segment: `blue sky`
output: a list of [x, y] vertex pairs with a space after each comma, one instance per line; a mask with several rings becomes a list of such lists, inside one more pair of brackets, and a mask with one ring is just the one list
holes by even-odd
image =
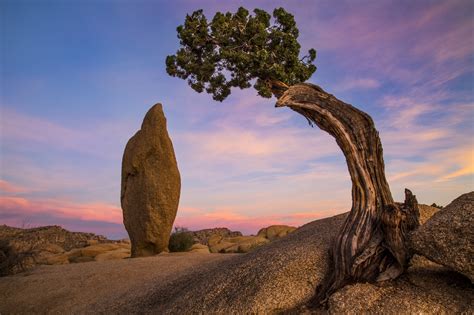
[[126, 142], [139, 128], [144, 115], [153, 104], [161, 102], [164, 106], [182, 177], [182, 195], [176, 223], [193, 229], [221, 226], [237, 229], [245, 233], [254, 233], [261, 227], [276, 223], [297, 225], [350, 209], [350, 181], [343, 156], [332, 138], [318, 129], [309, 127], [304, 119], [288, 109], [274, 108], [275, 99], [262, 99], [251, 89], [234, 91], [223, 103], [214, 102], [210, 95], [194, 93], [184, 81], [166, 75], [164, 58], [178, 49], [176, 27], [183, 22], [186, 14], [201, 8], [209, 18], [217, 11], [235, 11], [238, 7], [272, 9], [281, 5], [296, 16], [303, 53], [312, 47], [317, 50], [317, 71], [309, 81], [320, 85], [327, 91], [369, 113], [374, 119], [382, 140], [388, 180], [395, 198], [401, 201], [404, 187], [411, 188], [421, 202], [446, 204], [462, 193], [473, 190], [474, 56], [474, 3], [470, 1], [182, 1], [105, 1], [4, 1], [0, 3], [1, 24], [0, 175], [0, 223], [15, 225], [59, 224], [73, 230], [90, 231], [116, 238], [127, 236], [123, 227], [119, 200], [121, 159]]

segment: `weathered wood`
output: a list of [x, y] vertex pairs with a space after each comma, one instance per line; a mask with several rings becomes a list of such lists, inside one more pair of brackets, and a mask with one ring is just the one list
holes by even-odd
[[345, 156], [352, 183], [352, 209], [332, 247], [334, 271], [328, 278], [326, 286], [320, 291], [326, 296], [349, 282], [360, 281], [369, 281], [393, 279], [403, 272], [410, 258], [409, 251], [405, 245], [407, 233], [417, 226], [419, 215], [416, 199], [409, 190], [405, 191], [406, 199], [404, 204], [398, 204], [394, 202], [385, 176], [382, 145], [378, 133], [370, 116], [354, 107], [339, 100], [316, 85], [304, 83], [289, 87], [278, 99], [276, 107], [286, 106], [306, 117], [310, 124], [314, 123], [320, 128], [333, 136]]

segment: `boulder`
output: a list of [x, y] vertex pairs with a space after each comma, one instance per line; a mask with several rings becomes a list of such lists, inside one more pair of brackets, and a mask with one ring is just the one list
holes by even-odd
[[77, 258], [82, 256], [82, 254], [81, 249], [74, 249], [70, 251], [69, 251], [63, 254], [67, 256], [69, 261], [71, 262]]
[[73, 249], [67, 252], [43, 257], [40, 263], [52, 265], [60, 264], [77, 263], [93, 261], [99, 261], [125, 258], [130, 256], [130, 246], [129, 244], [117, 242], [118, 243], [104, 243], [93, 245], [86, 247]]
[[459, 197], [443, 209], [434, 214], [429, 220], [412, 234], [411, 241], [411, 246], [414, 252], [424, 256], [433, 261], [451, 268], [467, 276], [470, 280], [474, 282], [474, 196], [474, 192], [470, 192]]
[[230, 242], [236, 244], [233, 246], [225, 249], [224, 252], [227, 253], [245, 253], [249, 252], [259, 246], [266, 244], [270, 242], [268, 239], [262, 237], [256, 236], [239, 236], [241, 237], [228, 238], [226, 239]]
[[359, 283], [346, 286], [335, 293], [328, 299], [328, 314], [467, 314], [472, 313], [474, 297], [474, 290], [469, 280], [455, 272], [420, 257], [415, 256], [408, 271], [398, 279], [386, 282], [370, 284], [366, 283]]
[[418, 205], [419, 209], [420, 216], [419, 220], [421, 225], [425, 224], [433, 215], [439, 211], [440, 211], [440, 209], [432, 206], [421, 204]]
[[[55, 260], [51, 258], [65, 252], [65, 250], [61, 247], [59, 245], [46, 243], [47, 244], [42, 244], [39, 248], [35, 250], [36, 253], [34, 261], [37, 264], [54, 264], [50, 262]], [[56, 263], [59, 264], [64, 264], [62, 263]]]
[[53, 254], [60, 254], [65, 252], [65, 251], [61, 246], [54, 244], [50, 244], [49, 243], [42, 245], [39, 249], [39, 251], [42, 251], [47, 252]]
[[224, 253], [226, 249], [236, 245], [233, 243], [223, 240], [220, 241], [220, 242], [210, 247], [209, 249], [211, 253]]
[[87, 246], [89, 246], [99, 244], [99, 241], [97, 240], [88, 240], [87, 242]]
[[95, 258], [96, 261], [103, 261], [120, 259], [129, 258], [130, 256], [130, 249], [123, 248], [119, 248], [114, 250], [105, 252], [97, 255]]
[[224, 236], [218, 235], [214, 235], [210, 236], [207, 242], [210, 247], [217, 245], [218, 243], [222, 241], [223, 237]]
[[205, 245], [197, 243], [198, 244], [194, 244], [190, 249], [190, 252], [206, 253], [210, 253], [209, 247]]
[[242, 236], [242, 233], [238, 231], [232, 231], [227, 228], [214, 228], [210, 229], [206, 229], [195, 231], [192, 232], [195, 241], [204, 245], [210, 245], [208, 241], [212, 238], [221, 237], [229, 237]]
[[214, 243], [214, 239], [210, 238], [210, 244], [214, 245], [210, 246], [210, 251], [213, 253], [246, 253], [255, 248], [269, 242], [269, 240], [265, 238], [257, 236], [237, 236], [233, 237], [222, 237], [219, 241]]
[[285, 236], [289, 233], [290, 233], [297, 229], [298, 228], [290, 226], [284, 225], [273, 225], [266, 228], [261, 228], [257, 234], [260, 237], [266, 238], [271, 241], [277, 238]]
[[262, 239], [262, 241], [246, 242], [238, 244], [236, 250], [231, 251], [230, 249], [226, 249], [226, 253], [233, 253], [231, 252], [240, 253], [247, 253], [253, 250], [257, 247], [265, 244], [269, 242], [268, 240], [264, 239]]
[[128, 142], [124, 152], [122, 165], [121, 205], [123, 210], [124, 224], [130, 237], [132, 248], [132, 257], [147, 256], [158, 254], [167, 248], [173, 224], [177, 211], [181, 188], [180, 176], [172, 143], [168, 134], [166, 121], [161, 104], [155, 104], [147, 113], [143, 121], [141, 128]]
[[119, 245], [110, 243], [111, 244], [99, 244], [90, 246], [80, 249], [81, 256], [94, 258], [98, 255], [104, 253], [119, 249]]
[[54, 255], [46, 257], [41, 263], [43, 264], [52, 265], [59, 265], [68, 264], [70, 263], [69, 258], [67, 254], [56, 254], [58, 255]]

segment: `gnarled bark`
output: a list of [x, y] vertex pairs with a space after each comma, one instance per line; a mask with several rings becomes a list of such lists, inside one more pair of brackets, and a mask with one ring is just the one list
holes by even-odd
[[352, 106], [341, 101], [312, 84], [298, 84], [290, 87], [279, 96], [276, 107], [286, 106], [306, 117], [310, 123], [314, 123], [320, 128], [334, 137], [345, 156], [352, 183], [352, 209], [333, 245], [332, 254], [334, 269], [327, 282], [326, 287], [321, 289], [322, 299], [347, 283], [355, 281], [369, 281], [393, 279], [403, 272], [410, 258], [410, 254], [405, 244], [407, 233], [419, 225], [419, 215], [416, 198], [409, 190], [405, 190], [406, 199], [404, 204], [394, 203], [384, 172], [383, 150], [378, 133], [370, 116]]

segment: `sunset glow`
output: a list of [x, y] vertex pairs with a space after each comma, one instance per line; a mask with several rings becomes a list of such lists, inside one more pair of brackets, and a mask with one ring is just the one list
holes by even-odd
[[316, 64], [318, 69], [309, 81], [371, 115], [382, 139], [387, 179], [395, 199], [401, 201], [405, 187], [413, 190], [420, 203], [445, 205], [461, 194], [474, 189], [474, 2], [467, 1], [148, 1], [47, 2], [1, 1], [0, 6], [2, 49], [2, 66], [0, 110], [0, 223], [15, 226], [60, 225], [68, 229], [104, 234], [112, 238], [126, 238], [120, 206], [121, 159], [126, 142], [140, 127], [144, 114], [155, 103], [162, 102], [175, 150], [182, 181], [181, 200], [175, 225], [195, 229], [224, 227], [250, 234], [272, 224], [302, 225], [313, 220], [348, 211], [351, 206], [351, 183], [344, 157], [333, 138], [317, 128], [310, 128], [304, 118], [286, 108], [274, 108], [275, 100], [259, 98], [254, 90], [236, 90], [222, 103], [214, 102], [209, 94], [196, 94], [184, 81], [166, 75], [164, 59], [178, 48], [176, 29], [187, 13], [202, 8], [208, 17], [219, 11], [234, 11], [240, 6], [268, 10], [282, 6], [296, 16], [303, 52], [313, 47], [317, 50]]

